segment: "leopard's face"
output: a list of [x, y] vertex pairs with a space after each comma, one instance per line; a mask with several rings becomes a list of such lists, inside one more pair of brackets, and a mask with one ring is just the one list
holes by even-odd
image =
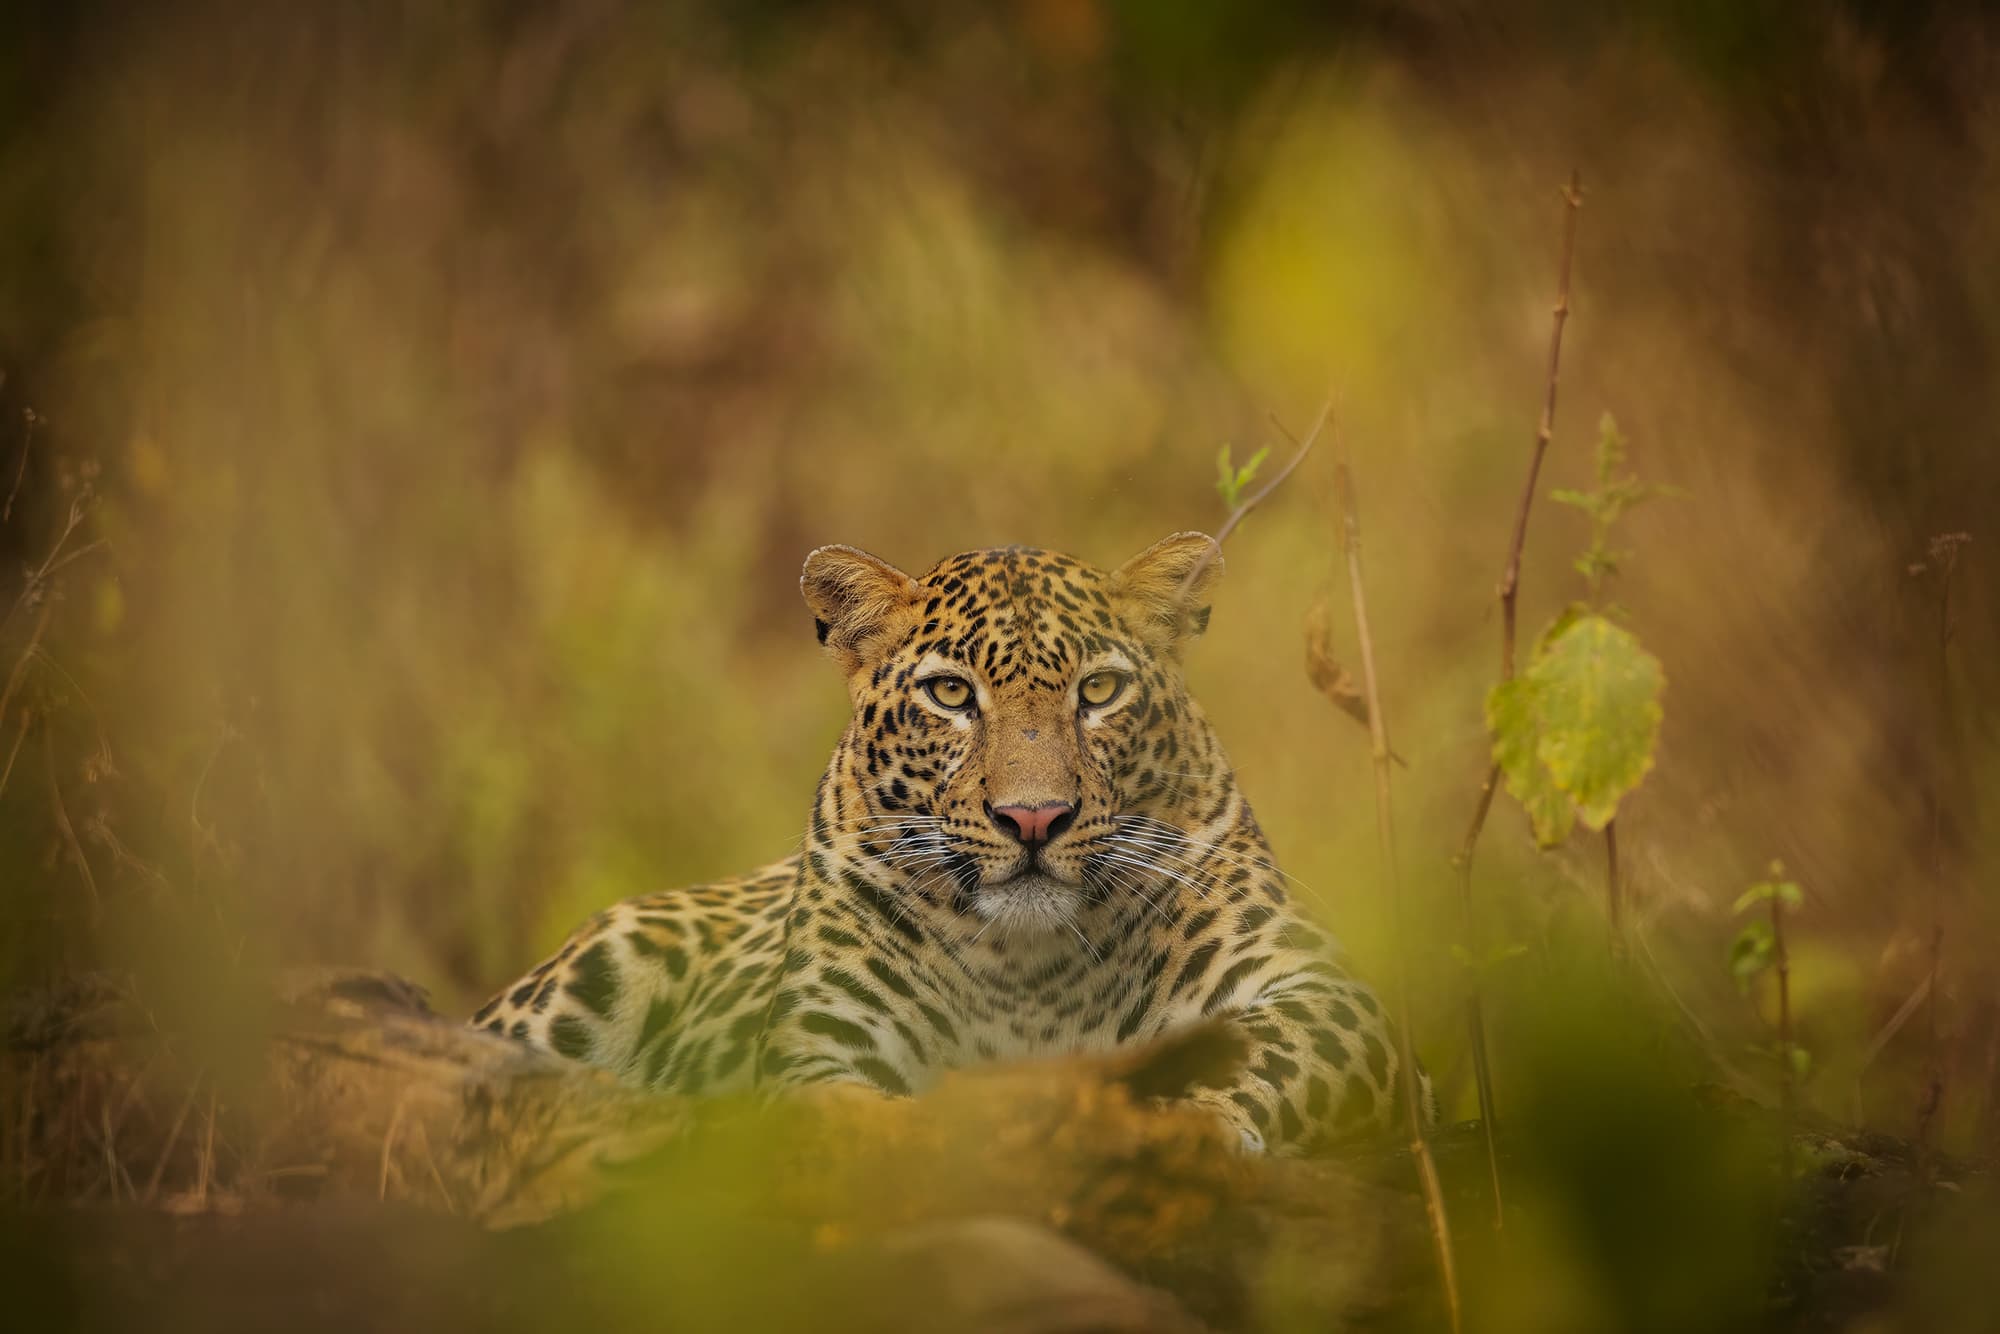
[[824, 641], [848, 674], [854, 715], [829, 771], [821, 815], [835, 844], [892, 869], [901, 891], [1015, 932], [1061, 932], [1090, 902], [1135, 889], [1137, 869], [1157, 865], [1160, 841], [1214, 799], [1206, 789], [1228, 776], [1202, 716], [1187, 698], [1178, 649], [1207, 622], [1206, 590], [1219, 566], [1212, 541], [1199, 533], [1173, 537], [1110, 573], [1057, 554], [1022, 547], [957, 555], [915, 579], [851, 548], [825, 548], [810, 557], [802, 584]]

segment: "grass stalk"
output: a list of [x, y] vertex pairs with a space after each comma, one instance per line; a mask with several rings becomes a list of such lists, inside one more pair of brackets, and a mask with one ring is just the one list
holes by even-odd
[[1392, 760], [1385, 718], [1382, 708], [1366, 604], [1357, 508], [1349, 469], [1344, 461], [1336, 464], [1336, 486], [1340, 508], [1340, 544], [1346, 559], [1367, 703], [1374, 777], [1378, 843], [1389, 885], [1398, 956], [1399, 1064], [1411, 1156], [1418, 1168], [1453, 1334], [1462, 1329], [1462, 1314], [1452, 1239], [1441, 1185], [1426, 1137], [1412, 1033], [1409, 935], [1396, 850], [1391, 793]]

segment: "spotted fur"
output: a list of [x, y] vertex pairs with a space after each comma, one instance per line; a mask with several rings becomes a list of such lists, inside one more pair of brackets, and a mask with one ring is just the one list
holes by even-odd
[[651, 1086], [696, 1094], [779, 1085], [856, 1084], [894, 1095], [918, 1093], [941, 1071], [977, 1061], [1113, 1047], [1149, 1039], [1212, 1015], [1233, 1018], [1251, 1046], [1233, 1086], [1194, 1093], [1252, 1147], [1292, 1152], [1381, 1126], [1401, 1116], [1397, 1049], [1375, 996], [1340, 967], [1330, 940], [1288, 902], [1281, 874], [1209, 724], [1182, 681], [1181, 651], [1208, 623], [1207, 591], [1221, 564], [1209, 537], [1180, 533], [1109, 574], [1060, 555], [1021, 547], [956, 555], [916, 579], [853, 548], [825, 547], [808, 558], [801, 584], [822, 644], [847, 675], [853, 716], [818, 787], [802, 854], [736, 879], [630, 899], [594, 917], [552, 956], [480, 1009], [473, 1022]]

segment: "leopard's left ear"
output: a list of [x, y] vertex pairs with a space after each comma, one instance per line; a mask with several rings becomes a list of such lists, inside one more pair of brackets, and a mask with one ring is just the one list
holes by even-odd
[[834, 545], [814, 549], [806, 559], [800, 580], [801, 592], [815, 620], [815, 632], [832, 657], [850, 674], [872, 659], [873, 651], [899, 611], [914, 604], [919, 590], [914, 580], [896, 567], [852, 546]]
[[1224, 567], [1218, 543], [1204, 532], [1181, 532], [1158, 542], [1124, 564], [1112, 575], [1115, 588], [1126, 600], [1137, 605], [1140, 621], [1172, 643], [1197, 637], [1207, 629], [1210, 613], [1210, 589]]

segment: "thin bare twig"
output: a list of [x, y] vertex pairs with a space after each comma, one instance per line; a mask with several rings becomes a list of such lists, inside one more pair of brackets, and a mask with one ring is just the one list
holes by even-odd
[[455, 1215], [461, 1213], [461, 1208], [438, 1166], [427, 1127], [421, 1119], [414, 1123], [424, 1160], [433, 1184], [438, 1191], [446, 1212]]
[[[1528, 523], [1542, 463], [1552, 436], [1558, 388], [1562, 337], [1570, 309], [1570, 279], [1582, 193], [1579, 174], [1574, 171], [1564, 191], [1564, 230], [1548, 354], [1543, 404], [1497, 594], [1502, 608], [1501, 680], [1511, 680], [1515, 673], [1519, 573]], [[1474, 811], [1453, 863], [1457, 876], [1463, 930], [1475, 962], [1467, 982], [1467, 1018], [1493, 1202], [1493, 1223], [1496, 1231], [1504, 1230], [1504, 1208], [1497, 1154], [1497, 1109], [1485, 1036], [1482, 990], [1477, 973], [1479, 956], [1477, 922], [1472, 892], [1472, 861], [1501, 776], [1498, 762], [1490, 762], [1477, 797]]]
[[27, 668], [34, 657], [52, 616], [52, 603], [44, 601], [40, 614], [24, 648], [18, 656], [4, 688], [0, 688], [0, 717], [6, 716], [7, 710], [26, 674]]
[[4, 766], [0, 768], [0, 795], [4, 795], [10, 779], [12, 770], [29, 726], [33, 720], [33, 712], [25, 706], [20, 710], [20, 718], [14, 741], [10, 749]]
[[[17, 658], [4, 687], [0, 689], [0, 719], [5, 719], [50, 621], [53, 608], [52, 603], [45, 601], [25, 647]], [[0, 769], [0, 793], [4, 793], [10, 779], [15, 760], [33, 715], [31, 709], [24, 705], [21, 712], [14, 742], [9, 752], [4, 769]]]
[[1399, 1061], [1412, 1158], [1419, 1168], [1452, 1331], [1463, 1328], [1452, 1241], [1441, 1184], [1425, 1135], [1423, 1107], [1411, 1032], [1409, 940], [1395, 844], [1391, 791], [1391, 751], [1382, 707], [1365, 599], [1358, 517], [1351, 478], [1345, 461], [1336, 463], [1336, 487], [1340, 500], [1340, 543], [1346, 559], [1367, 700], [1375, 785], [1378, 843], [1388, 878], [1399, 957]]
[[197, 1071], [177, 1111], [141, 1198], [146, 1204], [151, 1204], [158, 1198], [158, 1191], [173, 1152], [176, 1147], [199, 1089], [205, 1071]]
[[1184, 578], [1180, 588], [1182, 596], [1192, 588], [1228, 538], [1247, 515], [1281, 486], [1299, 466], [1313, 447], [1332, 414], [1333, 397], [1328, 394], [1312, 427], [1302, 442], [1291, 435], [1273, 414], [1270, 419], [1275, 427], [1298, 447], [1285, 466], [1262, 487], [1239, 503], [1214, 535], [1214, 546], [1197, 561]]
[[214, 1147], [217, 1113], [217, 1094], [211, 1089], [207, 1102], [205, 1135], [199, 1162], [195, 1195], [197, 1211], [206, 1211], [209, 1203], [211, 1185], [214, 1177]]
[[[88, 516], [92, 498], [87, 490], [71, 501], [65, 525], [41, 566], [29, 573], [15, 601], [0, 620], [0, 629], [11, 623], [13, 617], [21, 608], [44, 593], [48, 576], [62, 564], [69, 563], [63, 557], [63, 548]], [[93, 550], [104, 543], [97, 542], [85, 550]]]
[[13, 507], [20, 491], [33, 442], [35, 425], [37, 418], [32, 409], [28, 409], [24, 417], [25, 424], [20, 459], [15, 476], [4, 506], [0, 511], [0, 524], [10, 521]]
[[381, 1148], [378, 1179], [378, 1200], [386, 1200], [396, 1140], [406, 1108], [406, 1099], [400, 1097], [394, 1106], [389, 1123], [385, 1131]]
[[54, 815], [68, 850], [75, 862], [89, 895], [90, 919], [93, 924], [100, 920], [100, 897], [91, 866], [78, 838], [62, 797], [53, 749], [53, 729], [45, 725], [42, 730], [47, 778]]
[[1793, 1172], [1793, 1132], [1796, 1110], [1793, 1039], [1789, 987], [1789, 962], [1783, 927], [1783, 895], [1774, 892], [1769, 901], [1770, 922], [1773, 934], [1773, 952], [1778, 985], [1782, 1153], [1783, 1180], [1790, 1182]]
[[97, 539], [76, 550], [63, 555], [59, 558], [52, 557], [36, 574], [37, 580], [43, 580], [76, 561], [111, 546], [108, 539]]
[[1541, 466], [1551, 440], [1557, 400], [1562, 337], [1570, 309], [1570, 280], [1577, 223], [1582, 197], [1579, 175], [1574, 171], [1565, 192], [1565, 231], [1559, 271], [1557, 300], [1553, 308], [1544, 397], [1529, 468], [1517, 512], [1509, 554], [1498, 589], [1503, 615], [1502, 678], [1511, 679], [1514, 674], [1518, 582], [1527, 526]]
[[103, 1153], [106, 1185], [113, 1205], [118, 1204], [120, 1197], [119, 1184], [121, 1177], [125, 1184], [125, 1195], [127, 1199], [137, 1198], [128, 1172], [117, 1154], [117, 1127], [114, 1123], [112, 1106], [107, 1102], [99, 1107], [99, 1142]]

